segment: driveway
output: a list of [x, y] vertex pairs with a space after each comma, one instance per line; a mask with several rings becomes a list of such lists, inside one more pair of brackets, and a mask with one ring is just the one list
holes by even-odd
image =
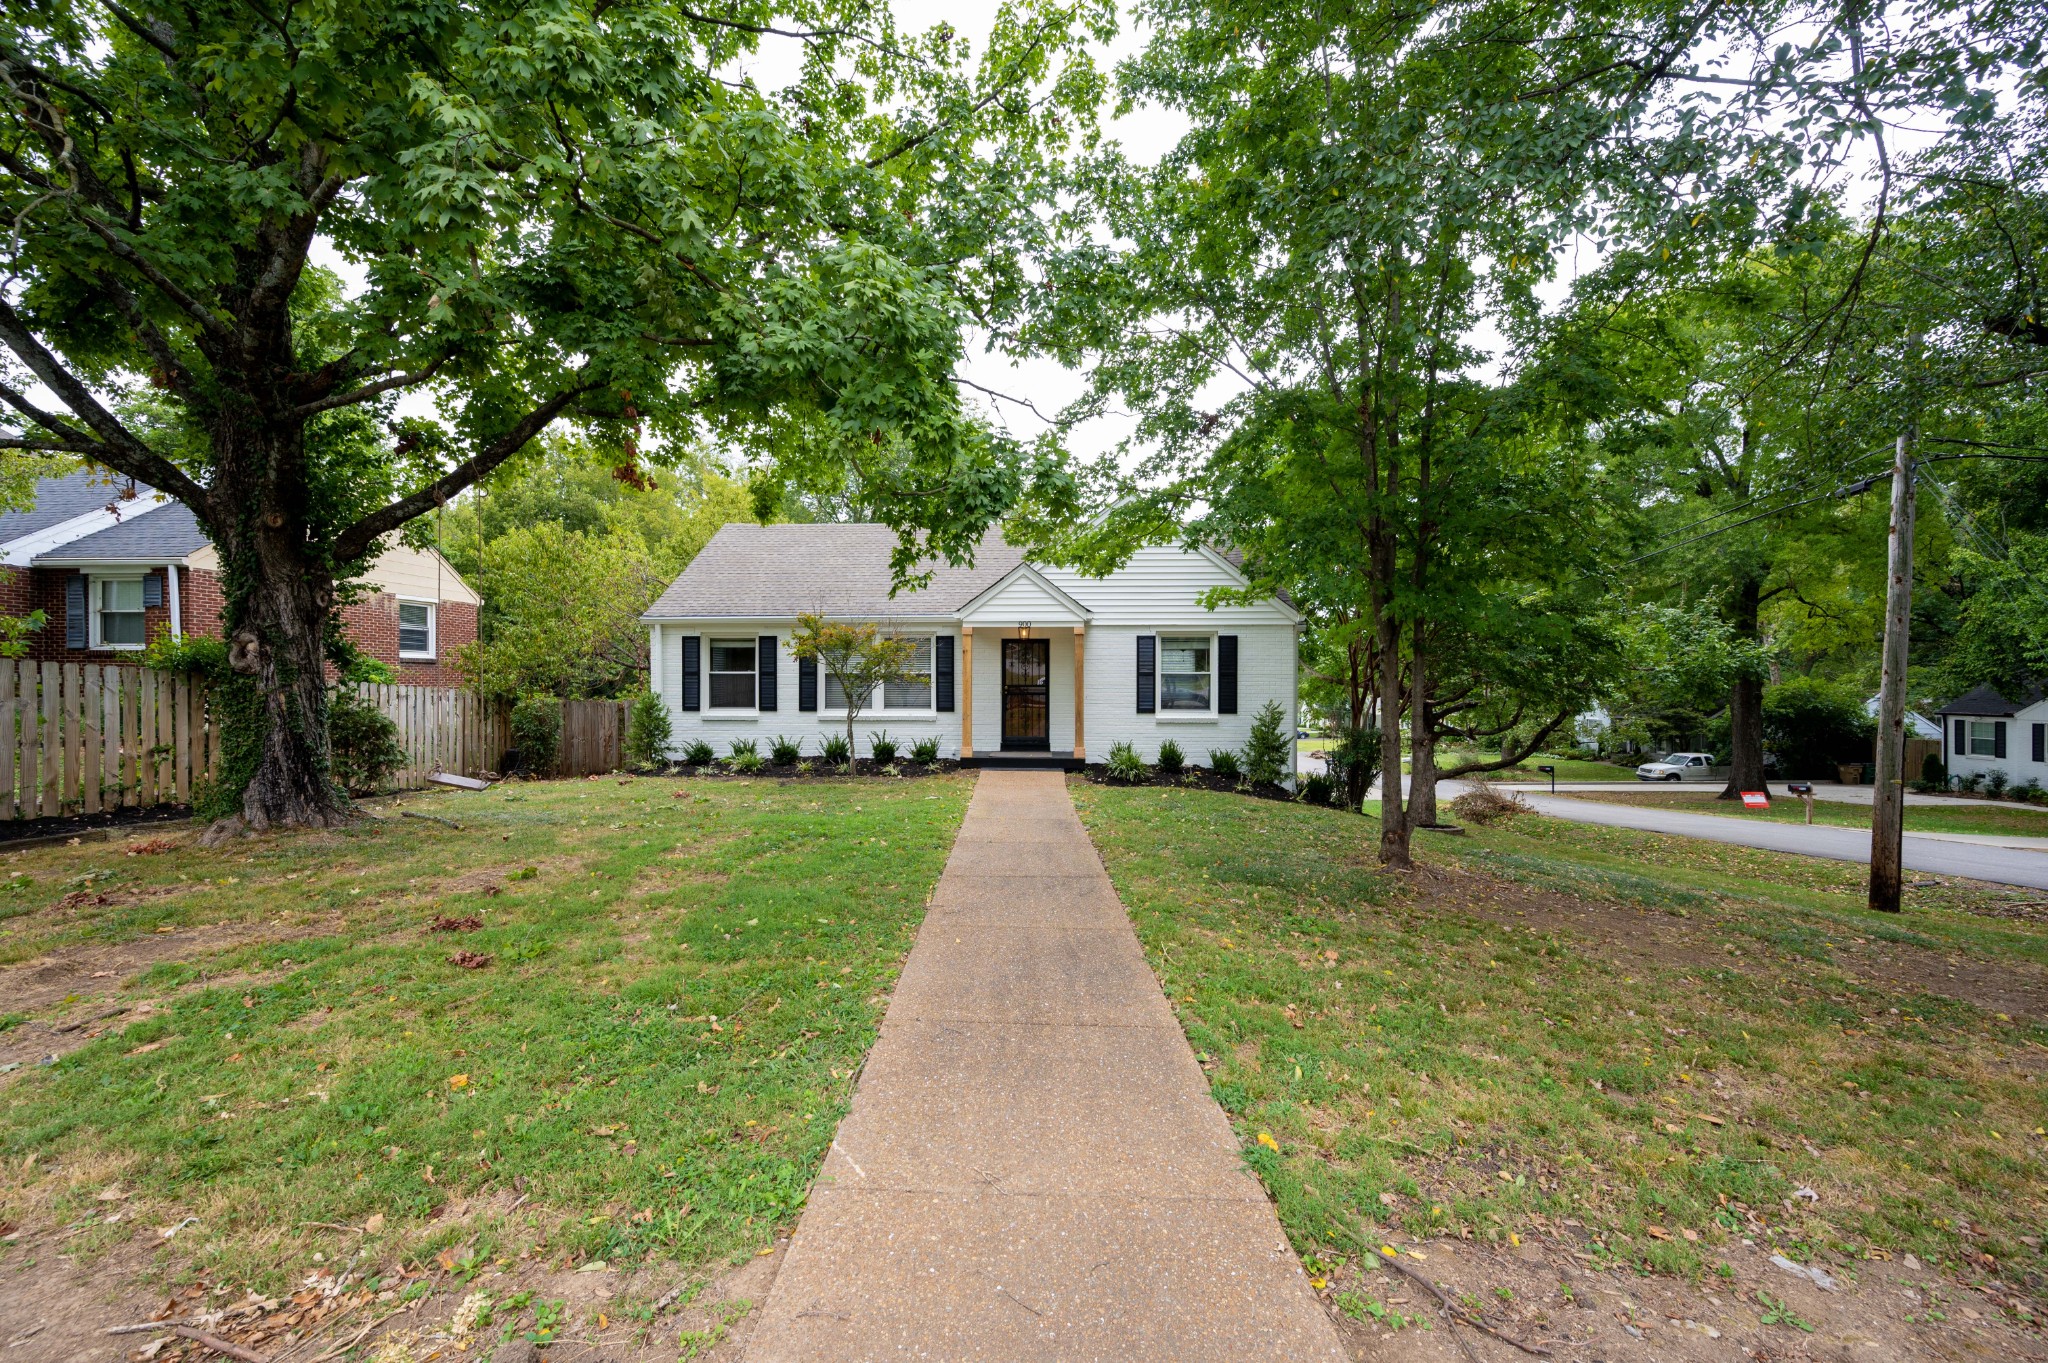
[[[1868, 830], [1814, 825], [1752, 822], [1731, 817], [1578, 800], [1520, 789], [1519, 795], [1540, 813], [1574, 821], [1671, 834], [1790, 853], [1868, 864], [1871, 838]], [[2048, 839], [2004, 839], [1988, 836], [1907, 834], [1903, 840], [1903, 863], [1909, 870], [2048, 890]], [[1456, 783], [1445, 783], [1439, 798], [1447, 804]]]

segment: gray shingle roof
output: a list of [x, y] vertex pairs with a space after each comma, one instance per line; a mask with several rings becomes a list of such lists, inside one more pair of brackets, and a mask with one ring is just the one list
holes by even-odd
[[[126, 487], [128, 480], [99, 470], [81, 470], [67, 475], [38, 480], [35, 504], [29, 510], [0, 512], [0, 544], [34, 534], [121, 500], [119, 492]], [[149, 489], [137, 487], [143, 497], [149, 496]]]
[[808, 611], [838, 617], [948, 616], [1014, 569], [1026, 556], [993, 533], [984, 540], [971, 568], [936, 563], [929, 586], [891, 596], [890, 555], [897, 543], [896, 532], [884, 525], [839, 523], [762, 525], [728, 522], [645, 613], [655, 619], [784, 618]]
[[116, 525], [59, 546], [35, 557], [32, 564], [37, 567], [84, 563], [136, 562], [154, 565], [183, 558], [210, 543], [190, 509], [178, 501], [156, 504], [144, 497], [134, 504], [135, 510]]
[[1936, 713], [1945, 715], [2011, 716], [2043, 699], [2044, 691], [2040, 685], [2029, 686], [2017, 699], [2010, 699], [1989, 685], [1980, 685], [1946, 705]]

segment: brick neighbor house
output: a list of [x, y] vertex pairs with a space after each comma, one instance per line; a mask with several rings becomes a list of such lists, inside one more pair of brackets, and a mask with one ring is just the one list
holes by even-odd
[[[93, 470], [39, 481], [33, 509], [0, 513], [0, 614], [21, 615], [41, 607], [48, 622], [30, 641], [29, 656], [39, 660], [111, 663], [130, 661], [158, 633], [219, 635], [224, 604], [217, 552], [189, 508], [165, 494]], [[480, 598], [438, 552], [393, 546], [379, 556], [364, 579], [369, 593], [344, 609], [344, 624], [359, 649], [395, 667], [407, 684], [460, 685], [453, 655], [476, 637]]]

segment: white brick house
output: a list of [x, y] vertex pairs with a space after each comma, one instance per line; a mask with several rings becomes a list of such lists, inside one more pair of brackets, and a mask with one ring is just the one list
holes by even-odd
[[2014, 700], [1989, 686], [1978, 686], [1938, 711], [1946, 734], [1947, 768], [1951, 777], [1986, 776], [2002, 770], [2012, 786], [2032, 781], [2048, 788], [2048, 693], [2036, 686]]
[[845, 731], [843, 700], [835, 680], [791, 655], [790, 642], [798, 614], [872, 623], [920, 642], [916, 676], [882, 688], [856, 721], [856, 747], [866, 756], [871, 733], [885, 730], [904, 746], [936, 736], [942, 755], [973, 762], [1101, 760], [1112, 743], [1129, 740], [1149, 762], [1166, 739], [1176, 740], [1191, 764], [1206, 765], [1210, 750], [1244, 747], [1254, 714], [1270, 700], [1280, 704], [1291, 735], [1295, 727], [1299, 615], [1282, 599], [1205, 607], [1206, 592], [1244, 587], [1247, 581], [1226, 555], [1209, 549], [1145, 548], [1105, 578], [1035, 563], [992, 535], [969, 568], [938, 564], [926, 587], [890, 595], [889, 557], [897, 538], [886, 526], [863, 524], [752, 525], [726, 524], [642, 617], [651, 630], [651, 684], [671, 711], [675, 749], [704, 738], [723, 756], [733, 738], [756, 738], [764, 755], [775, 735], [802, 739], [805, 753], [816, 757], [826, 736]]

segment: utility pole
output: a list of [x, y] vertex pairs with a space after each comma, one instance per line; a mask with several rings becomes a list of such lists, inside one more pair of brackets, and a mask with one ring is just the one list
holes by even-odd
[[1886, 609], [1874, 787], [1868, 904], [1872, 910], [1895, 913], [1901, 911], [1905, 733], [1904, 728], [1906, 676], [1913, 569], [1914, 494], [1913, 451], [1918, 422], [1910, 422], [1898, 437], [1893, 472]]

